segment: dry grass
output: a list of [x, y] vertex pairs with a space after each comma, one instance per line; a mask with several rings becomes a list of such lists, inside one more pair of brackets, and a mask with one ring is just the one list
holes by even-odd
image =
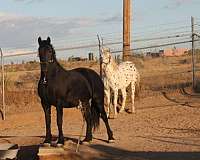
[[[181, 57], [166, 57], [139, 59], [140, 58], [134, 59], [134, 61], [141, 75], [141, 90], [142, 88], [141, 96], [145, 97], [167, 89], [174, 89], [182, 87], [191, 85], [191, 79], [192, 75], [191, 70], [190, 56], [183, 56]], [[39, 74], [40, 72], [39, 67], [39, 63], [35, 62], [30, 62], [32, 63], [13, 65], [8, 65], [4, 68], [6, 68], [6, 104], [10, 107], [17, 109], [8, 110], [9, 113], [16, 111], [22, 112], [23, 111], [29, 111], [36, 110], [30, 107], [34, 104], [38, 104], [39, 100], [37, 94], [37, 82], [39, 78]], [[61, 65], [65, 67], [66, 69], [70, 69], [78, 67], [86, 67], [91, 68], [98, 72], [99, 72], [99, 66], [97, 62], [87, 62], [89, 61], [81, 62], [74, 62], [60, 61]]]

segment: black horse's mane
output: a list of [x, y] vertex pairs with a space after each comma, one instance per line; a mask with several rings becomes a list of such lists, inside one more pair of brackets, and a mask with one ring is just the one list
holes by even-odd
[[55, 49], [52, 44], [47, 44], [51, 47], [53, 54], [53, 61], [57, 62], [56, 63], [62, 70], [66, 71], [66, 70], [58, 61], [56, 57], [56, 53]]

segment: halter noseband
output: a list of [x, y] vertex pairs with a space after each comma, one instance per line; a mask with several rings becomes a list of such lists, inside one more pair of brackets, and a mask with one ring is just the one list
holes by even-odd
[[46, 64], [53, 63], [54, 62], [53, 58], [49, 60], [44, 62], [40, 62], [40, 64]]

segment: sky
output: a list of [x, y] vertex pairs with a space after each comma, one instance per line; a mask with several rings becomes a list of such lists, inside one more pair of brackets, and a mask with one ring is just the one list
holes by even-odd
[[[101, 34], [106, 42], [112, 41], [120, 41], [122, 38], [122, 8], [123, 0], [0, 0], [0, 47], [6, 52], [15, 52], [23, 50], [28, 51], [37, 49], [37, 39], [40, 35], [44, 39], [48, 36], [50, 36], [55, 47], [55, 48], [73, 46], [92, 44], [97, 42], [96, 34]], [[190, 31], [190, 17], [194, 15], [196, 22], [200, 24], [200, 14], [199, 10], [200, 6], [200, 0], [132, 0], [132, 5], [133, 11], [132, 18], [132, 29], [131, 36], [136, 39], [147, 38], [153, 36], [158, 36], [168, 28], [175, 28], [180, 29], [179, 31], [183, 32]], [[187, 30], [182, 30], [187, 26]]]

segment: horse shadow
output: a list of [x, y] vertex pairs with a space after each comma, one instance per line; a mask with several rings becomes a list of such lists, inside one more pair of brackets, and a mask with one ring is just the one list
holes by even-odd
[[163, 127], [159, 127], [159, 128], [171, 131], [176, 132], [185, 133], [194, 134], [200, 136], [200, 129], [192, 128], [177, 128]]
[[[37, 144], [31, 145], [20, 146], [19, 149], [17, 156], [17, 160], [39, 160], [39, 157], [37, 155], [39, 151], [39, 148], [42, 146], [42, 142], [41, 144]], [[77, 137], [81, 135], [67, 135], [69, 136], [65, 136], [64, 138], [66, 142], [70, 142], [70, 141], [75, 144], [78, 144], [78, 138], [71, 138], [75, 136]], [[21, 136], [15, 136], [9, 135], [11, 136], [0, 136], [0, 139], [2, 139], [9, 143], [11, 143], [11, 140], [10, 142], [9, 138], [14, 138], [19, 137]], [[27, 136], [25, 137], [29, 137], [32, 138], [30, 137], [40, 138], [44, 139], [46, 137], [44, 136]], [[58, 137], [54, 135], [52, 135], [52, 142], [55, 142], [56, 141]], [[108, 141], [103, 139], [93, 137], [93, 139], [95, 139], [99, 141], [106, 142]], [[83, 138], [86, 136], [81, 136], [81, 138]], [[53, 147], [55, 147], [53, 143], [52, 146]], [[82, 144], [81, 142], [80, 144]]]
[[[91, 144], [86, 146], [100, 153], [100, 156], [95, 154], [91, 156], [88, 160], [117, 160], [121, 159], [126, 160], [161, 160], [159, 159], [166, 160], [199, 160], [200, 154], [200, 152], [158, 152], [138, 151], [131, 151], [124, 149], [108, 145], [96, 144]], [[39, 158], [37, 155], [39, 151], [39, 147], [42, 145], [37, 144], [36, 145], [32, 145], [20, 146], [20, 149], [18, 153], [17, 158], [19, 160], [39, 160]], [[179, 144], [200, 147], [200, 144], [187, 143], [177, 142], [176, 137], [164, 137], [160, 136], [154, 137], [150, 136], [144, 137], [141, 136], [140, 138], [150, 139], [156, 141], [174, 144]], [[70, 140], [74, 142], [75, 142], [79, 141], [75, 138], [71, 138], [67, 136], [68, 137], [64, 136], [66, 140]], [[1, 138], [12, 138], [17, 136], [2, 136]], [[90, 154], [89, 152], [85, 152], [81, 153], [81, 151], [80, 150], [80, 154]], [[43, 138], [46, 136], [35, 136], [38, 137]], [[94, 138], [98, 140], [104, 141], [105, 140]], [[177, 129], [175, 128], [169, 128], [172, 129]]]
[[188, 98], [190, 98], [190, 99], [189, 101], [189, 99], [185, 100], [187, 99], [178, 99], [178, 98], [173, 96], [173, 97], [168, 94], [167, 93], [167, 92], [162, 91], [161, 93], [166, 100], [167, 98], [167, 100], [182, 106], [185, 106], [193, 108], [198, 108], [200, 107], [196, 105], [192, 105], [193, 101], [191, 98], [193, 98], [199, 99], [200, 97], [200, 95], [196, 94], [192, 94], [186, 91], [185, 88], [180, 88], [179, 90], [179, 94]]
[[21, 146], [19, 151], [18, 152], [17, 156], [17, 160], [39, 160], [39, 157], [36, 155], [38, 154], [40, 145], [29, 145], [27, 146]]
[[[90, 145], [89, 147], [101, 153], [101, 156], [95, 155], [88, 159], [89, 160], [121, 160], [119, 159], [128, 160], [161, 160], [159, 159], [166, 160], [199, 160], [200, 154], [200, 152], [155, 152], [137, 151], [139, 152], [131, 151], [127, 150], [111, 146], [107, 146], [99, 144], [93, 144], [95, 145]], [[39, 145], [33, 145], [29, 146], [25, 146], [21, 147], [20, 151], [19, 151], [17, 159], [20, 160], [39, 160], [39, 158], [37, 155], [39, 149]], [[83, 153], [86, 154], [88, 153]]]
[[90, 147], [101, 152], [102, 157], [96, 157], [93, 159], [98, 160], [121, 160], [119, 159], [128, 160], [168, 160], [199, 160], [200, 154], [200, 152], [160, 152], [136, 151], [130, 151], [118, 148], [112, 146], [108, 146], [102, 145], [96, 144], [98, 145], [91, 145]]

